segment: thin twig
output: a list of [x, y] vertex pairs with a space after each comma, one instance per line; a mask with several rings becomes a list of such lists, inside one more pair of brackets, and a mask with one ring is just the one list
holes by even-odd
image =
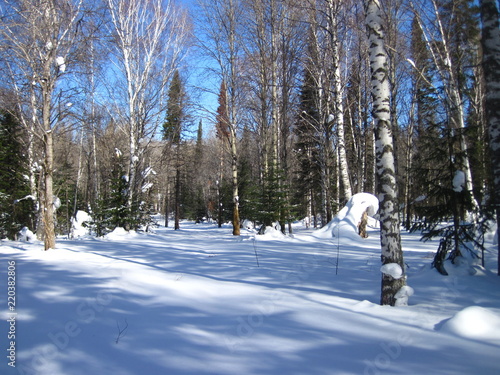
[[255, 243], [256, 241], [256, 237], [254, 234], [253, 241], [253, 245], [256, 258], [257, 265], [260, 269], [260, 267], [257, 251]]
[[122, 336], [124, 336], [124, 333], [125, 331], [128, 327], [128, 323], [126, 319], [125, 318], [125, 322], [126, 324], [125, 326], [122, 330], [120, 327], [118, 322], [117, 320], [118, 335], [115, 342], [117, 345], [119, 341]]

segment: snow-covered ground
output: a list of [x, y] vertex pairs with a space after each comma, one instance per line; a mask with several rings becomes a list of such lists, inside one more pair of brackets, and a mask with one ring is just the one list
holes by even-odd
[[[298, 224], [293, 238], [271, 231], [261, 237], [246, 229], [240, 237], [233, 237], [229, 227], [183, 222], [179, 231], [159, 226], [154, 234], [131, 234], [118, 230], [104, 238], [60, 239], [56, 250], [44, 251], [41, 243], [3, 241], [0, 246], [0, 346], [4, 354], [0, 360], [0, 374], [83, 375], [228, 374], [232, 375], [269, 374], [500, 374], [500, 278], [494, 274], [495, 255], [493, 245], [489, 248], [486, 271], [479, 267], [450, 269], [450, 277], [441, 276], [429, 266], [438, 243], [421, 243], [418, 235], [402, 234], [409, 285], [416, 291], [405, 308], [380, 306], [380, 248], [377, 228], [369, 227], [369, 239], [358, 239], [338, 229], [331, 237], [308, 230]], [[7, 303], [8, 261], [16, 261], [16, 319], [14, 325]], [[9, 366], [9, 330], [13, 327], [15, 335], [15, 368]]]

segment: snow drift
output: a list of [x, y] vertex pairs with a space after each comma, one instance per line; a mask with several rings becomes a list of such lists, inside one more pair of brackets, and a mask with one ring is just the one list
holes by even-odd
[[491, 309], [478, 306], [469, 306], [455, 314], [452, 318], [446, 321], [442, 326], [442, 330], [465, 338], [481, 340], [492, 340], [500, 342], [500, 315], [499, 315]]
[[319, 238], [329, 238], [336, 237], [341, 234], [344, 238], [346, 236], [352, 239], [358, 239], [362, 238], [358, 234], [358, 226], [365, 211], [367, 211], [369, 217], [373, 217], [379, 209], [379, 202], [377, 197], [368, 193], [358, 193], [351, 197], [344, 208], [324, 227], [319, 230], [314, 235]]
[[[487, 249], [485, 272], [458, 278], [442, 276], [430, 268], [430, 254], [439, 244], [431, 241], [423, 243], [417, 233], [401, 232], [408, 274], [416, 291], [411, 304], [403, 308], [378, 305], [380, 294], [380, 240], [375, 236], [350, 242], [341, 231], [341, 253], [330, 241], [311, 236], [312, 230], [297, 222], [293, 237], [271, 232], [260, 237], [250, 230], [237, 238], [231, 234], [229, 225], [184, 223], [179, 231], [159, 225], [154, 233], [135, 233], [119, 228], [103, 238], [59, 239], [57, 250], [43, 251], [43, 243], [1, 241], [0, 250], [0, 287], [7, 296], [8, 264], [16, 264], [16, 293], [20, 302], [16, 309], [16, 368], [9, 366], [6, 358], [0, 365], [1, 375], [169, 374], [174, 375], [292, 375], [427, 374], [439, 375], [464, 374], [499, 375], [500, 371], [499, 357], [500, 341], [485, 338], [498, 334], [500, 280], [496, 274], [496, 246]], [[0, 347], [10, 348], [8, 319], [13, 315], [6, 302], [0, 310]], [[398, 293], [398, 303], [402, 303], [413, 290], [404, 286]], [[462, 322], [485, 322], [487, 328], [474, 328]], [[469, 338], [460, 333], [468, 328], [476, 338]], [[388, 266], [386, 271], [398, 275], [398, 267]], [[487, 311], [468, 307], [473, 303], [483, 306]], [[345, 222], [344, 228], [355, 234], [354, 228]], [[449, 332], [441, 329], [446, 318]]]

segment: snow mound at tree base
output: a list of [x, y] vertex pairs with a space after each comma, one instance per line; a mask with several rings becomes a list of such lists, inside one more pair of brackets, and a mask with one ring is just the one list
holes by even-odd
[[465, 338], [481, 340], [491, 340], [500, 342], [500, 315], [491, 309], [477, 306], [469, 306], [456, 314], [450, 319], [444, 322], [441, 329], [445, 331]]
[[365, 211], [367, 211], [369, 217], [373, 217], [379, 209], [379, 201], [377, 197], [368, 193], [358, 193], [351, 197], [344, 208], [326, 225], [322, 228], [314, 233], [314, 236], [318, 238], [323, 238], [346, 237], [353, 240], [362, 239], [358, 233], [358, 226]]

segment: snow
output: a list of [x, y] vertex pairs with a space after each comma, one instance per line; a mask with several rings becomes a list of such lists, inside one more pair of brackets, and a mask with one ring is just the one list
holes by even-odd
[[36, 203], [36, 197], [32, 195], [26, 195], [25, 197], [18, 199], [15, 200], [14, 203], [15, 204], [19, 203], [20, 201], [27, 200], [29, 199], [35, 201]]
[[146, 168], [142, 173], [143, 178], [147, 178], [150, 174], [156, 175], [157, 174], [151, 166], [150, 166]]
[[35, 240], [36, 238], [35, 234], [27, 227], [23, 227], [19, 232], [17, 237], [18, 241], [25, 242], [30, 242]]
[[152, 188], [154, 184], [151, 182], [147, 182], [149, 183], [146, 183], [142, 186], [141, 191], [144, 193], [151, 189]]
[[56, 196], [54, 196], [53, 199], [53, 206], [55, 210], [58, 210], [61, 206], [62, 203], [61, 202], [60, 198]]
[[388, 263], [383, 265], [382, 264], [380, 271], [385, 274], [390, 276], [395, 279], [400, 279], [403, 275], [403, 271], [399, 264], [395, 263]]
[[414, 294], [414, 290], [411, 286], [406, 285], [402, 287], [401, 287], [395, 295], [396, 301], [396, 306], [407, 306], [408, 304], [408, 298], [412, 296]]
[[[369, 238], [352, 240], [349, 234], [354, 230], [348, 221], [364, 210], [352, 202], [341, 218], [346, 224], [339, 227], [334, 242], [299, 223], [294, 223], [294, 236], [286, 236], [275, 229], [259, 237], [254, 230], [242, 229], [242, 236], [232, 236], [230, 225], [182, 223], [180, 231], [158, 226], [154, 233], [137, 233], [118, 228], [103, 238], [58, 239], [57, 249], [43, 251], [43, 243], [34, 239], [31, 243], [2, 241], [0, 247], [0, 288], [6, 296], [8, 261], [16, 263], [16, 368], [9, 367], [6, 355], [0, 363], [0, 374], [72, 375], [103, 374], [241, 375], [408, 374], [500, 374], [498, 355], [500, 348], [500, 279], [496, 274], [496, 248], [487, 242], [486, 268], [479, 267], [477, 272], [444, 277], [429, 266], [439, 241], [420, 242], [420, 235], [402, 232], [402, 243], [405, 253], [406, 275], [413, 288], [405, 287], [398, 291], [398, 307], [380, 306], [380, 241], [377, 227], [369, 226]], [[0, 306], [0, 347], [9, 349], [9, 319], [14, 315], [3, 302]], [[374, 198], [353, 199], [374, 214], [376, 210]], [[403, 304], [412, 293], [410, 304]]]
[[[315, 237], [326, 238], [338, 237], [339, 235], [346, 236], [354, 240], [359, 239], [358, 230], [358, 226], [365, 211], [368, 211], [368, 216], [373, 217], [378, 210], [379, 202], [376, 196], [368, 193], [359, 193], [352, 196], [345, 206], [332, 220], [332, 221], [321, 229], [315, 232]], [[373, 219], [370, 224], [372, 225], [376, 225], [376, 223]]]
[[412, 59], [408, 58], [405, 60], [408, 61], [413, 68], [417, 69], [416, 66], [415, 62], [412, 60]]
[[446, 321], [442, 326], [442, 330], [446, 331], [459, 336], [475, 340], [495, 342], [500, 345], [500, 313], [492, 309], [479, 306], [469, 306], [455, 314], [452, 318]]
[[421, 202], [427, 199], [427, 196], [426, 195], [422, 195], [420, 196], [419, 196], [415, 199], [413, 203], [416, 203]]
[[453, 190], [456, 192], [462, 192], [465, 186], [466, 182], [466, 177], [464, 172], [459, 170], [455, 172], [453, 180]]
[[281, 239], [286, 238], [285, 234], [282, 233], [280, 224], [278, 223], [274, 223], [273, 226], [266, 226], [264, 233], [264, 234], [259, 236], [259, 240], [266, 240]]
[[58, 66], [60, 72], [63, 73], [65, 72], [66, 68], [65, 58], [61, 56], [57, 56], [55, 61], [57, 66]]
[[135, 237], [138, 235], [134, 232], [128, 231], [121, 227], [117, 227], [111, 232], [105, 235], [104, 239], [111, 241], [118, 241], [130, 239]]
[[245, 219], [244, 221], [243, 219], [241, 226], [245, 229], [250, 230], [254, 229], [254, 223], [251, 221], [247, 219]]
[[91, 222], [92, 220], [91, 216], [86, 212], [84, 211], [79, 210], [76, 214], [71, 220], [72, 225], [72, 229], [71, 236], [74, 238], [83, 238], [89, 235], [90, 234], [89, 229], [85, 227], [85, 223], [87, 222]]

